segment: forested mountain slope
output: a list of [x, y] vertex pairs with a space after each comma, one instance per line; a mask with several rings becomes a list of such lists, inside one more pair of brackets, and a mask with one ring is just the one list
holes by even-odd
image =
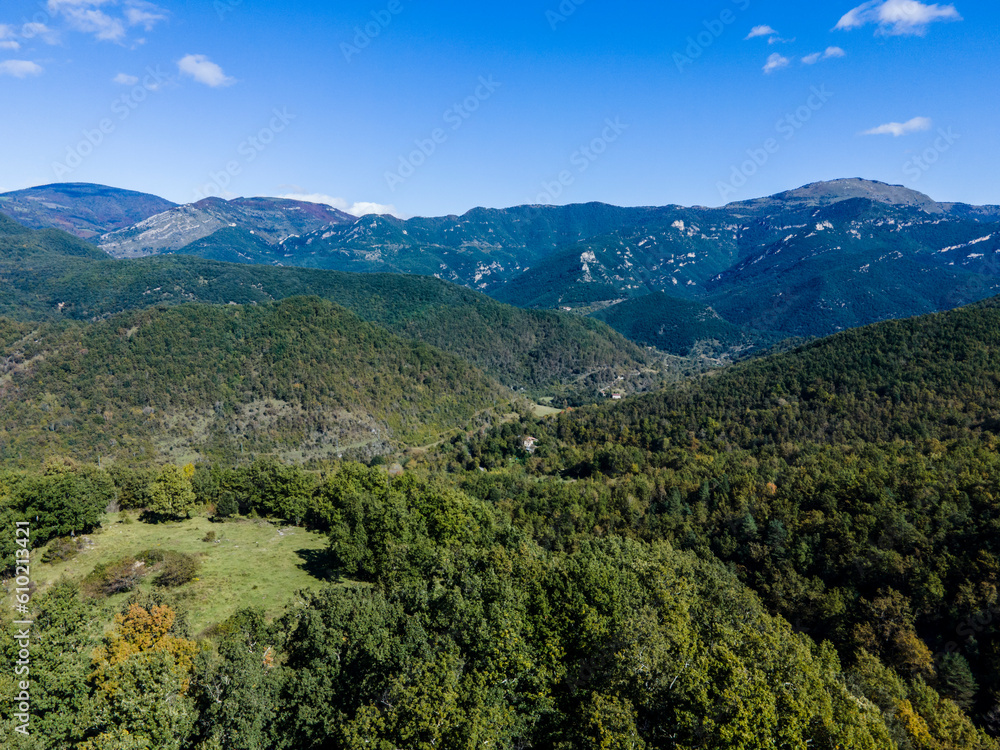
[[[329, 562], [344, 576], [316, 591], [298, 593], [279, 618], [268, 623], [261, 608], [244, 606], [204, 633], [192, 633], [184, 621], [197, 580], [180, 576], [179, 562], [195, 563], [199, 556], [152, 548], [95, 568], [80, 581], [66, 578], [35, 596], [37, 650], [31, 670], [36, 695], [32, 744], [12, 741], [12, 750], [144, 746], [175, 750], [215, 747], [321, 748], [416, 747], [677, 748], [798, 747], [822, 750], [906, 750], [916, 747], [993, 750], [998, 746], [973, 727], [957, 706], [923, 683], [908, 684], [870, 657], [851, 667], [765, 608], [724, 566], [668, 545], [616, 538], [587, 540], [565, 552], [544, 548], [515, 526], [504, 509], [435, 480], [408, 473], [388, 481], [384, 471], [348, 464], [322, 476], [263, 462], [238, 470], [213, 467], [182, 479], [202, 503], [238, 495], [240, 512], [280, 519], [303, 512], [311, 528], [330, 534]], [[52, 463], [41, 476], [6, 473], [0, 512], [13, 520], [45, 507], [54, 487], [88, 488], [92, 505], [139, 475]], [[220, 555], [251, 521], [232, 519], [229, 509], [217, 521], [211, 555]], [[155, 582], [173, 573], [167, 583], [140, 587], [135, 571], [149, 566]], [[0, 653], [13, 657], [14, 638], [3, 638]], [[174, 522], [175, 534], [191, 533], [190, 524]], [[122, 534], [108, 519], [103, 535]], [[280, 534], [298, 533], [286, 519]], [[0, 697], [15, 694], [0, 682]], [[99, 618], [116, 615], [109, 627]]]
[[883, 323], [844, 332], [809, 344], [793, 352], [772, 356], [727, 369], [692, 385], [635, 399], [624, 405], [592, 411], [572, 423], [599, 429], [601, 425], [621, 424], [622, 418], [635, 427], [655, 424], [662, 432], [657, 439], [668, 438], [680, 446], [690, 437], [719, 448], [778, 445], [787, 440], [836, 444], [879, 441], [968, 438], [1000, 430], [1000, 297], [979, 304], [945, 313]]
[[[242, 264], [301, 267], [367, 273], [399, 273], [432, 276], [485, 293], [505, 303], [536, 309], [572, 308], [583, 312], [651, 294], [709, 304], [727, 323], [765, 337], [822, 336], [859, 325], [949, 309], [1000, 293], [1000, 208], [939, 202], [906, 187], [861, 179], [844, 179], [812, 184], [764, 198], [714, 208], [670, 206], [624, 208], [597, 203], [563, 206], [520, 206], [503, 209], [476, 208], [461, 216], [398, 218], [389, 215], [353, 217], [325, 205], [271, 198], [206, 199], [190, 205], [172, 207], [94, 240], [113, 257], [129, 258], [176, 253]], [[680, 304], [661, 305], [658, 314], [669, 328], [696, 326]], [[78, 186], [81, 212], [91, 211], [96, 195], [125, 193], [100, 186]], [[28, 214], [30, 221], [44, 221], [44, 215]]]
[[678, 356], [686, 356], [696, 353], [712, 356], [741, 355], [776, 342], [776, 337], [733, 325], [721, 317], [711, 308], [698, 302], [672, 297], [659, 292], [617, 303], [592, 314], [593, 318], [604, 321], [632, 341]]
[[[995, 626], [1000, 549], [1000, 307], [994, 299], [965, 309], [851, 330], [790, 352], [736, 365], [686, 385], [537, 422], [487, 432], [468, 441], [456, 440], [447, 457], [453, 470], [481, 465], [494, 471], [467, 479], [468, 490], [505, 508], [542, 544], [563, 548], [609, 534], [671, 542], [705, 557], [723, 560], [777, 612], [814, 638], [833, 642], [848, 663], [859, 663], [872, 654], [907, 680], [934, 685], [997, 734], [1000, 730], [1000, 634]], [[515, 436], [527, 431], [538, 439], [535, 451], [527, 456]], [[502, 468], [512, 456], [526, 462], [524, 471]]]
[[117, 458], [127, 462], [165, 458], [177, 460], [205, 455], [235, 459], [257, 453], [329, 458], [350, 449], [360, 455], [381, 455], [394, 444], [430, 442], [442, 431], [466, 425], [478, 412], [502, 403], [512, 395], [461, 359], [431, 347], [396, 337], [319, 298], [296, 297], [275, 303], [246, 306], [184, 305], [119, 314], [97, 323], [0, 323], [0, 458], [32, 464], [48, 453], [68, 454], [78, 459]]
[[133, 550], [120, 560], [82, 571], [35, 595], [39, 644], [35, 665], [41, 747], [90, 749], [118, 740], [177, 750], [222, 746], [322, 748], [495, 745], [506, 750], [525, 747], [752, 748], [996, 750], [1000, 723], [1000, 646], [995, 621], [1000, 553], [1000, 310], [995, 303], [859, 329], [615, 405], [581, 408], [546, 420], [520, 416], [460, 434], [435, 450], [391, 453], [397, 467], [320, 462], [316, 472], [239, 452], [279, 448], [332, 412], [339, 420], [315, 430], [322, 450], [352, 403], [391, 404], [403, 430], [465, 417], [491, 385], [460, 360], [397, 339], [322, 300], [297, 298], [254, 306], [170, 306], [120, 314], [98, 324], [3, 322], [0, 341], [9, 353], [4, 436], [38, 456], [133, 432], [184, 441], [194, 425], [175, 415], [201, 409], [209, 426], [206, 459], [193, 468], [129, 466], [128, 454], [107, 469], [52, 458], [39, 470], [0, 472], [0, 515], [9, 522], [40, 517], [48, 534], [93, 533], [112, 497], [139, 518], [156, 521], [175, 493], [187, 499], [176, 513], [212, 513], [218, 533], [203, 543], [225, 545], [230, 524], [271, 522], [274, 534], [296, 533], [299, 524], [329, 536], [328, 554], [304, 550], [303, 567], [329, 584], [294, 598], [280, 618], [268, 623], [259, 609], [243, 608], [201, 634], [185, 627], [186, 608], [203, 606], [186, 578], [145, 586], [135, 580], [138, 562], [160, 575], [185, 559], [167, 549]]
[[574, 386], [589, 378], [601, 384], [646, 369], [654, 359], [603, 323], [552, 311], [528, 311], [502, 304], [482, 294], [435, 279], [387, 274], [362, 275], [325, 271], [230, 264], [182, 256], [162, 256], [126, 261], [111, 260], [98, 249], [58, 231], [31, 232], [0, 216], [0, 315], [22, 319], [93, 319], [126, 310], [191, 301], [219, 304], [261, 303], [297, 295], [317, 295], [348, 308], [366, 320], [404, 337], [415, 339], [461, 356], [509, 387], [536, 390], [563, 384]]

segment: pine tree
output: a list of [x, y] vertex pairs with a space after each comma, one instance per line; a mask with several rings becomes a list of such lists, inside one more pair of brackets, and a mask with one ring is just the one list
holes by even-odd
[[978, 685], [973, 675], [967, 660], [962, 655], [955, 653], [948, 653], [942, 657], [938, 669], [938, 688], [941, 694], [952, 699], [964, 710], [968, 710], [972, 705], [978, 690]]

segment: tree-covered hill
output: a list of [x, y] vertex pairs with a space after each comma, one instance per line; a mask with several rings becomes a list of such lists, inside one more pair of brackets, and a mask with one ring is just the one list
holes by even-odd
[[262, 303], [298, 295], [315, 295], [349, 308], [362, 318], [406, 338], [415, 339], [463, 357], [506, 386], [539, 392], [556, 385], [572, 385], [590, 376], [606, 384], [620, 375], [642, 371], [653, 361], [647, 353], [602, 323], [552, 311], [526, 311], [500, 303], [482, 294], [432, 278], [386, 274], [361, 275], [330, 271], [231, 264], [184, 256], [158, 256], [135, 260], [112, 260], [93, 247], [58, 231], [31, 232], [8, 220], [0, 224], [0, 314], [19, 319], [96, 319], [110, 314], [161, 304], [178, 304], [189, 301], [222, 304]]
[[994, 253], [1000, 233], [998, 208], [939, 203], [908, 188], [852, 178], [814, 184], [766, 198], [715, 208], [670, 206], [623, 208], [595, 203], [571, 206], [523, 206], [505, 209], [475, 209], [462, 216], [401, 220], [390, 216], [364, 217], [355, 222], [326, 226], [267, 248], [224, 230], [183, 251], [209, 257], [238, 256], [242, 262], [260, 262], [364, 272], [390, 271], [435, 276], [485, 292], [506, 303], [532, 308], [584, 307], [656, 293], [708, 303], [729, 323], [765, 334], [778, 330], [785, 335], [822, 336], [857, 325], [949, 309], [986, 298], [1000, 291], [1000, 271]]
[[[562, 206], [520, 206], [503, 209], [476, 208], [461, 216], [398, 218], [389, 215], [353, 217], [321, 204], [269, 198], [206, 199], [191, 205], [173, 206], [94, 240], [114, 258], [134, 258], [174, 253], [241, 264], [299, 267], [357, 273], [402, 273], [438, 278], [485, 293], [502, 302], [530, 309], [597, 309], [617, 301], [661, 293], [711, 306], [726, 322], [764, 336], [823, 336], [855, 326], [954, 308], [1000, 293], [1000, 272], [996, 252], [1000, 238], [1000, 208], [942, 203], [904, 187], [859, 178], [816, 183], [768, 197], [717, 207], [619, 207], [596, 203]], [[104, 204], [149, 209], [138, 194], [97, 186], [50, 186], [16, 198], [44, 208], [48, 192], [66, 204], [60, 211], [92, 212]], [[676, 306], [664, 325], [681, 330], [699, 323]], [[49, 214], [25, 214], [36, 225]], [[65, 226], [53, 215], [50, 226]]]
[[775, 337], [735, 326], [722, 318], [712, 309], [703, 304], [658, 293], [654, 293], [621, 302], [594, 313], [591, 317], [605, 322], [631, 340], [679, 356], [686, 356], [696, 351], [711, 356], [738, 356], [773, 342]]
[[910, 207], [893, 207], [858, 197], [789, 216], [779, 215], [761, 223], [745, 241], [747, 251], [738, 263], [709, 280], [704, 286], [705, 298], [722, 316], [759, 330], [778, 330], [790, 335], [826, 335], [858, 325], [955, 308], [996, 294], [1000, 289], [997, 262], [978, 248], [998, 227], [969, 220], [951, 220]]
[[120, 314], [97, 323], [0, 324], [0, 393], [0, 453], [4, 460], [31, 463], [55, 452], [92, 460], [102, 456], [127, 460], [193, 457], [206, 454], [234, 458], [263, 452], [302, 457], [330, 457], [349, 450], [360, 455], [381, 454], [398, 442], [413, 444], [431, 441], [442, 431], [465, 426], [478, 412], [502, 403], [512, 395], [460, 358], [422, 344], [404, 340], [366, 322], [340, 307], [316, 298], [294, 297], [275, 303], [244, 306], [181, 305]]
[[[228, 519], [236, 512], [268, 516], [290, 532], [288, 514], [303, 513], [306, 524], [329, 535], [329, 553], [309, 556], [344, 576], [314, 591], [300, 591], [272, 623], [260, 607], [242, 607], [202, 633], [193, 633], [185, 616], [192, 606], [205, 607], [195, 593], [199, 556], [159, 546], [96, 565], [77, 551], [84, 577], [64, 578], [34, 597], [32, 681], [35, 737], [24, 743], [12, 732], [11, 750], [93, 750], [114, 747], [196, 750], [221, 747], [354, 750], [379, 748], [662, 748], [724, 750], [735, 747], [876, 750], [996, 750], [997, 744], [974, 727], [958, 706], [922, 681], [907, 682], [869, 655], [852, 665], [771, 613], [726, 567], [664, 543], [615, 538], [585, 540], [568, 550], [547, 549], [513, 524], [506, 508], [410, 471], [389, 481], [385, 472], [348, 463], [321, 477], [270, 462], [239, 469], [203, 468], [190, 477], [173, 466], [153, 477], [172, 476], [200, 501], [230, 497], [229, 507], [202, 541], [217, 560], [244, 533]], [[68, 528], [91, 529], [96, 517], [74, 521], [54, 500], [66, 489], [82, 490], [93, 508], [136, 476], [64, 464], [50, 464], [38, 475], [9, 472], [1, 475], [0, 513], [12, 522], [34, 511], [64, 520]], [[192, 523], [175, 521], [169, 535], [191, 548]], [[16, 639], [0, 639], [3, 658], [16, 659]], [[10, 702], [16, 691], [11, 680], [0, 680], [0, 697]], [[74, 545], [66, 538], [46, 551], [69, 556]], [[267, 576], [268, 570], [233, 570], [232, 577]], [[103, 535], [123, 536], [107, 517]], [[0, 630], [6, 637], [17, 629], [4, 618]]]
[[[883, 323], [845, 332], [792, 351], [736, 365], [693, 382], [611, 405], [581, 409], [554, 419], [505, 426], [454, 444], [446, 456], [453, 471], [480, 465], [492, 470], [484, 476], [469, 475], [465, 487], [504, 508], [541, 543], [563, 549], [606, 534], [663, 541], [724, 561], [778, 613], [818, 640], [831, 640], [847, 663], [860, 663], [873, 655], [908, 681], [932, 684], [996, 735], [1000, 732], [1000, 633], [996, 626], [1000, 556], [1000, 308], [995, 300], [946, 313]], [[538, 439], [534, 453], [527, 455], [516, 437], [527, 432]], [[525, 464], [511, 470], [511, 459]]]
[[[92, 260], [107, 260], [107, 255], [94, 246], [62, 231], [50, 229], [32, 230], [0, 213], [0, 263], [5, 271], [17, 269], [25, 272], [35, 268], [44, 269], [67, 258], [84, 258]], [[4, 292], [17, 293], [16, 285], [7, 286], [11, 281], [5, 281]], [[30, 264], [24, 270], [17, 267], [22, 264]]]
[[1000, 304], [997, 299], [945, 313], [877, 324], [848, 331], [808, 344], [798, 350], [738, 365], [692, 385], [638, 398], [613, 409], [595, 410], [573, 421], [597, 429], [626, 421], [633, 426], [658, 424], [658, 439], [667, 438], [681, 445], [690, 437], [723, 449], [728, 446], [751, 447], [803, 441], [837, 444], [847, 442], [966, 438], [1000, 431]]

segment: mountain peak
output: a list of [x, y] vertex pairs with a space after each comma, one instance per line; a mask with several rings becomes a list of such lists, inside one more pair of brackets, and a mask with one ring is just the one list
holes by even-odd
[[28, 227], [37, 229], [55, 227], [69, 232], [82, 239], [90, 239], [109, 231], [126, 227], [173, 207], [174, 203], [150, 194], [89, 183], [56, 183], [0, 194], [0, 211]]
[[[278, 198], [263, 197], [227, 199], [211, 196], [194, 203], [178, 206], [149, 217], [141, 225], [107, 233], [99, 238], [99, 246], [114, 257], [123, 258], [177, 251], [186, 246], [204, 239], [223, 229], [240, 228], [269, 245], [276, 246], [291, 236], [300, 236], [331, 225], [354, 224], [357, 218], [326, 205]], [[224, 235], [227, 242], [233, 241], [232, 232]]]
[[851, 199], [862, 198], [891, 205], [916, 207], [930, 213], [940, 213], [943, 209], [929, 196], [901, 185], [892, 185], [887, 183], [859, 178], [846, 178], [828, 181], [811, 183], [797, 189], [779, 193], [766, 200], [802, 203], [806, 205], [825, 205]]

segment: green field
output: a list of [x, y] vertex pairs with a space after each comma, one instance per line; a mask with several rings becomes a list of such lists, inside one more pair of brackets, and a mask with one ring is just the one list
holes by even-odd
[[[87, 546], [78, 554], [66, 562], [32, 565], [32, 578], [40, 593], [62, 576], [80, 582], [97, 566], [151, 549], [173, 550], [198, 556], [201, 566], [196, 580], [170, 592], [178, 609], [186, 613], [192, 634], [197, 634], [241, 608], [255, 606], [263, 607], [269, 617], [279, 614], [292, 595], [298, 590], [319, 588], [329, 578], [323, 566], [326, 536], [296, 527], [282, 527], [263, 520], [236, 520], [216, 524], [204, 517], [164, 524], [120, 523], [123, 514], [109, 514], [98, 532], [86, 536]], [[117, 610], [127, 593], [109, 598], [109, 606]], [[216, 542], [201, 541], [209, 531], [216, 532]], [[154, 588], [149, 577], [142, 583], [141, 589]], [[44, 549], [35, 551], [35, 560], [41, 560]]]
[[[532, 413], [537, 417], [543, 417], [552, 416], [561, 413], [562, 409], [555, 408], [541, 404], [534, 404], [532, 407]], [[542, 399], [542, 401], [547, 401], [551, 402], [552, 399]]]

